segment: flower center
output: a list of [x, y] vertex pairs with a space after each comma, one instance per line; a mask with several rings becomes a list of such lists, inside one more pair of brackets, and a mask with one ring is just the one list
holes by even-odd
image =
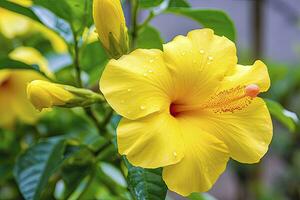
[[181, 112], [177, 110], [178, 105], [174, 103], [171, 103], [170, 106], [169, 110], [170, 108], [170, 114], [174, 117], [179, 116], [177, 115]]
[[11, 80], [11, 79], [12, 78], [8, 77], [1, 82], [0, 83], [0, 89], [4, 89], [9, 87]]
[[177, 117], [180, 113], [188, 111], [197, 110], [211, 110], [216, 113], [231, 112], [233, 112], [237, 110], [241, 110], [249, 105], [254, 98], [259, 94], [260, 90], [260, 88], [255, 84], [249, 84], [251, 85], [243, 86], [239, 86], [230, 89], [224, 90], [212, 96], [205, 102], [201, 104], [193, 105], [181, 104], [171, 103], [170, 108], [170, 114], [175, 117]]

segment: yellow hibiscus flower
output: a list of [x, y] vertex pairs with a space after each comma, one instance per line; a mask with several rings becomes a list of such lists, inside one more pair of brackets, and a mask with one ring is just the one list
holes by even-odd
[[153, 49], [149, 50], [139, 49], [116, 60], [111, 60], [106, 67], [100, 81], [100, 88], [109, 103], [116, 112], [124, 117], [119, 124], [117, 130], [118, 149], [120, 154], [125, 155], [133, 165], [148, 168], [154, 168], [163, 167], [163, 178], [169, 189], [185, 196], [193, 192], [201, 192], [209, 190], [226, 167], [229, 158], [245, 163], [257, 163], [267, 151], [272, 137], [272, 122], [267, 108], [263, 100], [257, 96], [259, 92], [266, 92], [271, 85], [266, 66], [261, 61], [257, 61], [251, 66], [243, 66], [237, 64], [236, 48], [233, 42], [224, 37], [217, 36], [209, 29], [190, 31], [187, 36], [178, 36], [172, 41], [164, 45], [163, 51]]
[[[33, 80], [46, 80], [43, 76], [36, 72], [31, 70], [24, 70], [20, 69], [16, 70], [4, 69], [6, 70], [0, 70], [0, 127], [5, 128], [12, 128], [16, 120], [20, 120], [26, 123], [30, 124], [35, 122], [39, 118], [39, 114], [27, 98], [26, 92], [26, 88], [27, 84]], [[14, 50], [10, 55], [11, 58], [21, 61], [28, 64], [36, 64], [40, 65], [41, 69], [44, 69], [45, 73], [51, 73], [46, 70], [48, 65], [47, 62], [37, 50], [30, 48], [21, 47]]]
[[[48, 38], [55, 51], [62, 53], [67, 52], [68, 49], [66, 44], [63, 39], [59, 36], [53, 31], [38, 23], [27, 17], [11, 11], [7, 10], [3, 8], [0, 8], [0, 32], [6, 37], [10, 39], [28, 33], [38, 32], [42, 34], [47, 38]], [[30, 7], [32, 5], [32, 1], [30, 0], [10, 0], [13, 2], [17, 4], [19, 4], [26, 7]]]

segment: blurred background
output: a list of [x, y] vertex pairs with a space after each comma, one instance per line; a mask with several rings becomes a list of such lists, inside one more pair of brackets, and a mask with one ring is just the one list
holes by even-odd
[[[300, 2], [296, 0], [228, 0], [224, 1], [214, 0], [189, 0], [192, 6], [203, 9], [218, 9], [226, 12], [234, 22], [237, 32], [237, 42], [239, 53], [242, 54], [245, 50], [249, 55], [249, 52], [259, 51], [261, 57], [273, 60], [279, 62], [285, 62], [294, 64], [299, 62], [300, 48], [300, 24], [299, 20], [300, 10]], [[174, 17], [174, 15], [170, 15], [164, 14], [154, 19], [152, 24], [160, 30], [164, 39], [168, 41], [178, 34], [186, 34], [189, 30], [198, 28], [199, 26], [196, 22], [180, 17]]]
[[[231, 160], [226, 171], [208, 193], [220, 200], [300, 200], [300, 134], [299, 123], [294, 124], [298, 119], [295, 113], [300, 117], [300, 0], [295, 0], [188, 0], [194, 8], [222, 10], [227, 13], [234, 23], [236, 28], [238, 55], [240, 64], [251, 64], [257, 59], [261, 59], [268, 65], [272, 86], [269, 92], [263, 97], [273, 100], [268, 103], [273, 106], [275, 115], [277, 110], [283, 110], [284, 116], [289, 116], [290, 120], [279, 114], [274, 118], [274, 136], [268, 152], [259, 164], [252, 165], [240, 164]], [[90, 145], [97, 132], [90, 121], [83, 117], [80, 111], [71, 111], [63, 109], [57, 109], [51, 113], [44, 116], [37, 126], [27, 125], [17, 125], [16, 135], [10, 130], [0, 130], [0, 200], [22, 199], [12, 174], [12, 169], [18, 153], [40, 138], [66, 133], [74, 135]], [[68, 47], [58, 38], [37, 25], [28, 25], [28, 21], [19, 19], [16, 29], [23, 29], [15, 35], [6, 30], [2, 27], [14, 25], [8, 20], [6, 11], [0, 7], [0, 58], [21, 46], [33, 47], [43, 53], [49, 68], [54, 71], [58, 80], [63, 83], [74, 85], [74, 73], [71, 69], [72, 57], [67, 53]], [[199, 24], [187, 18], [170, 14], [163, 14], [154, 18], [151, 24], [161, 32], [162, 39], [166, 42], [179, 34], [185, 34], [191, 30], [199, 28]], [[91, 52], [100, 52], [104, 55], [95, 38], [86, 38], [89, 42], [88, 48], [82, 52], [82, 65], [84, 70], [83, 77], [86, 84], [94, 85], [97, 81], [98, 75], [101, 71], [93, 71], [92, 67], [96, 66], [102, 70], [108, 57], [101, 57]], [[186, 199], [169, 191], [167, 199]], [[147, 17], [149, 11], [142, 11], [140, 17], [141, 22]], [[51, 15], [44, 11], [45, 21]], [[128, 10], [125, 4], [125, 14], [129, 16]], [[285, 109], [274, 103], [273, 101], [279, 102]], [[99, 113], [103, 113], [103, 108], [98, 108]], [[89, 131], [89, 138], [84, 134]], [[90, 196], [82, 199], [89, 200]], [[24, 27], [28, 29], [22, 33]], [[26, 4], [26, 0], [20, 2]], [[0, 115], [6, 115], [2, 111]]]

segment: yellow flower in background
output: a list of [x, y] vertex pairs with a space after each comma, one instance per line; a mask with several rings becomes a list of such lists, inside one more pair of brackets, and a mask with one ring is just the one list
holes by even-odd
[[261, 92], [267, 91], [271, 84], [266, 66], [260, 61], [256, 61], [252, 66], [237, 65], [236, 46], [227, 38], [214, 35], [213, 30], [207, 29], [190, 31], [187, 36], [178, 36], [172, 41], [164, 45], [164, 51], [138, 49], [128, 55], [123, 56], [118, 60], [111, 60], [106, 67], [100, 81], [100, 88], [108, 102], [116, 112], [124, 117], [117, 128], [117, 137], [119, 153], [126, 156], [133, 165], [148, 168], [154, 168], [163, 167], [163, 178], [169, 189], [185, 196], [193, 192], [201, 192], [209, 190], [224, 170], [230, 157], [242, 163], [257, 163], [267, 151], [272, 137], [272, 122], [267, 108], [263, 100], [256, 96]]
[[[63, 39], [58, 36], [55, 32], [49, 29], [27, 17], [11, 11], [7, 10], [3, 8], [0, 8], [0, 32], [6, 37], [10, 39], [19, 36], [29, 33], [33, 33], [38, 32], [42, 34], [46, 38], [48, 38], [55, 51], [62, 53], [67, 52], [68, 49], [66, 44]], [[28, 0], [10, 0], [13, 2], [19, 4], [23, 6], [28, 7], [32, 5], [32, 1]]]
[[120, 0], [93, 0], [93, 16], [97, 32], [98, 32], [99, 38], [103, 46], [110, 55], [114, 58], [118, 58], [124, 54], [128, 53], [128, 47], [129, 43], [127, 29], [125, 19]]
[[[30, 70], [12, 70], [7, 69], [3, 70], [0, 70], [0, 128], [12, 128], [16, 121], [16, 120], [20, 120], [26, 123], [30, 124], [35, 123], [39, 116], [38, 112], [34, 108], [28, 100], [26, 93], [26, 86], [30, 81], [39, 79], [44, 80], [45, 78], [37, 72]], [[28, 64], [41, 64], [41, 69], [45, 68], [45, 73], [50, 72], [47, 69], [47, 62], [37, 50], [30, 48], [21, 47], [14, 50], [9, 56], [13, 59], [21, 61]]]
[[29, 47], [19, 47], [17, 48], [9, 54], [9, 57], [15, 60], [17, 60], [25, 63], [31, 65], [38, 65], [38, 66], [40, 69], [42, 71], [49, 77], [53, 78], [54, 77], [53, 73], [49, 70], [48, 65], [48, 61], [44, 58], [40, 52], [33, 48]]
[[11, 2], [21, 5], [25, 7], [29, 7], [32, 6], [33, 3], [32, 0], [8, 0]]
[[34, 106], [34, 107], [40, 111], [45, 108], [50, 108], [54, 106], [61, 106], [66, 104], [71, 100], [75, 98], [75, 96], [71, 93], [69, 91], [65, 90], [63, 85], [53, 83], [46, 81], [39, 80], [35, 80], [28, 84], [27, 89], [27, 94], [29, 99]]
[[84, 107], [89, 106], [94, 103], [103, 101], [103, 97], [99, 94], [87, 89], [73, 87], [73, 86], [54, 83], [46, 81], [40, 80], [35, 80], [28, 84], [27, 89], [27, 94], [29, 99], [36, 109], [40, 111], [46, 108], [51, 108], [55, 106], [62, 107], [79, 107], [77, 106]]

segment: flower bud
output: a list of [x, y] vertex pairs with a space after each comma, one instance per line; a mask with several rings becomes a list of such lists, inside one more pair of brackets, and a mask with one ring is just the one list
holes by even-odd
[[99, 38], [103, 46], [111, 57], [117, 59], [128, 52], [129, 45], [128, 34], [125, 19], [120, 0], [93, 0], [93, 16], [97, 32], [98, 32]]
[[78, 88], [71, 86], [53, 83], [46, 81], [39, 80], [35, 80], [28, 84], [27, 89], [27, 94], [29, 99], [36, 109], [40, 111], [45, 108], [50, 108], [54, 106], [63, 107], [79, 107], [77, 106], [85, 107], [97, 102], [99, 102], [103, 100], [102, 96], [89, 90], [85, 89]]

